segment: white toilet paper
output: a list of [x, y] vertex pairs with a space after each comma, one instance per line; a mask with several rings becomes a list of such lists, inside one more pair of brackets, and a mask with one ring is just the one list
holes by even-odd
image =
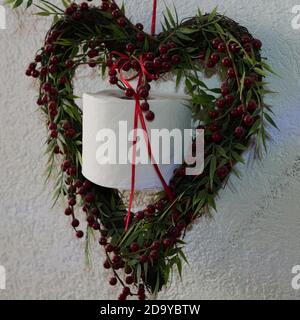
[[[131, 174], [132, 166], [130, 161], [132, 156], [132, 135], [130, 140], [127, 135], [133, 130], [135, 103], [134, 99], [127, 99], [121, 90], [106, 90], [95, 94], [83, 94], [83, 139], [82, 172], [85, 177], [94, 183], [106, 187], [127, 190], [131, 188]], [[179, 166], [173, 150], [181, 150], [180, 157], [182, 158], [185, 151], [185, 146], [181, 149], [181, 143], [183, 146], [184, 129], [191, 129], [191, 112], [187, 105], [189, 97], [185, 96], [161, 94], [155, 93], [149, 99], [150, 108], [155, 114], [155, 119], [151, 122], [146, 121], [149, 137], [153, 133], [152, 129], [166, 129], [170, 131], [176, 129], [177, 133], [181, 132], [182, 139], [171, 139], [170, 148], [164, 148], [162, 143], [158, 146], [155, 139], [150, 138], [152, 149], [155, 154], [158, 165], [164, 179], [168, 184], [173, 174], [173, 170]], [[151, 163], [146, 164], [136, 163], [136, 181], [135, 190], [156, 189], [161, 189], [162, 185]], [[140, 150], [147, 150], [143, 135], [142, 134], [139, 142]], [[162, 155], [162, 148], [168, 149], [169, 153]], [[169, 155], [170, 157], [170, 163], [166, 164]], [[160, 132], [156, 130], [156, 136]], [[116, 149], [114, 154], [112, 149]], [[137, 155], [141, 155], [139, 151]], [[111, 163], [107, 163], [109, 159]]]

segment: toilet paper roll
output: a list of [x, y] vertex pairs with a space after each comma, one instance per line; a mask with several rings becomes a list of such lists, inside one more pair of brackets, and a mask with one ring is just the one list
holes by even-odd
[[[94, 94], [83, 93], [83, 139], [82, 172], [85, 177], [97, 185], [124, 190], [131, 189], [131, 174], [132, 166], [130, 161], [132, 156], [132, 134], [134, 122], [134, 116], [135, 100], [124, 97], [123, 91], [111, 90], [107, 90]], [[145, 123], [150, 137], [153, 129], [166, 129], [170, 131], [174, 129], [181, 132], [182, 139], [171, 139], [170, 148], [164, 148], [163, 143], [157, 144], [158, 139], [150, 138], [152, 149], [159, 168], [166, 182], [169, 183], [174, 171], [178, 166], [178, 156], [175, 157], [174, 150], [182, 150], [180, 157], [186, 152], [183, 147], [183, 130], [191, 128], [191, 112], [187, 105], [189, 97], [170, 94], [156, 93], [150, 97], [148, 101], [151, 109], [156, 115], [154, 121]], [[161, 189], [162, 185], [151, 163], [147, 163], [136, 163], [136, 190], [155, 189]], [[139, 159], [145, 160], [145, 154], [147, 150], [144, 137], [140, 131], [137, 153]], [[155, 136], [160, 135], [157, 130]], [[163, 147], [165, 152], [162, 154]]]

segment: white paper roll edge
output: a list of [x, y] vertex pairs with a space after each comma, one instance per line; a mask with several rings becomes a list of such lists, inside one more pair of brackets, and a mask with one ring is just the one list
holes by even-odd
[[[94, 183], [101, 186], [126, 190], [130, 189], [131, 185], [131, 173], [132, 167], [130, 163], [124, 164], [99, 164], [96, 157], [97, 151], [101, 143], [96, 138], [100, 130], [105, 129], [109, 129], [116, 133], [117, 141], [117, 147], [120, 142], [123, 146], [127, 139], [128, 151], [132, 146], [132, 142], [128, 141], [128, 138], [121, 135], [119, 128], [119, 122], [127, 121], [127, 129], [129, 133], [133, 129], [135, 101], [131, 99], [124, 99], [124, 95], [122, 91], [112, 90], [106, 90], [93, 94], [83, 93], [83, 141], [82, 164], [82, 174], [88, 179]], [[151, 129], [167, 129], [171, 131], [176, 128], [180, 130], [183, 137], [183, 130], [191, 128], [191, 111], [187, 106], [189, 97], [172, 94], [168, 94], [158, 93], [150, 97], [149, 102], [151, 110], [155, 113], [156, 116], [153, 122], [145, 122], [150, 135]], [[162, 185], [152, 164], [136, 164], [136, 177], [135, 190], [156, 189], [161, 189]], [[158, 164], [160, 170], [166, 182], [169, 183], [178, 164], [174, 164], [174, 156], [171, 151], [171, 164]]]

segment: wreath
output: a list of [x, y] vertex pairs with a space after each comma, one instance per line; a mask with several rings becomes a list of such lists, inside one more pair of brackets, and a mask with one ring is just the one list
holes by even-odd
[[[134, 24], [126, 17], [124, 7], [119, 7], [113, 0], [103, 0], [99, 7], [85, 2], [79, 4], [62, 1], [66, 8], [62, 9], [47, 1], [41, 0], [37, 6], [40, 10], [37, 14], [43, 16], [54, 15], [54, 22], [46, 36], [44, 46], [37, 52], [34, 62], [30, 63], [25, 75], [39, 79], [40, 85], [37, 103], [44, 117], [48, 130], [46, 151], [49, 157], [47, 172], [56, 174], [55, 201], [61, 196], [67, 201], [65, 215], [69, 216], [77, 238], [85, 237], [77, 218], [82, 210], [87, 222], [87, 230], [85, 234], [87, 241], [95, 231], [99, 233], [99, 242], [107, 256], [103, 266], [112, 273], [109, 283], [113, 286], [121, 284], [123, 288], [118, 299], [123, 300], [130, 296], [137, 296], [141, 301], [147, 297], [147, 293], [156, 294], [168, 283], [174, 264], [182, 274], [182, 262], [187, 260], [183, 252], [184, 244], [183, 239], [188, 227], [199, 217], [210, 214], [212, 209], [216, 210], [215, 199], [219, 192], [227, 183], [230, 172], [238, 175], [235, 164], [243, 161], [242, 154], [249, 146], [253, 146], [254, 156], [261, 156], [268, 137], [266, 123], [276, 126], [272, 118], [271, 108], [263, 102], [263, 96], [268, 93], [264, 79], [272, 70], [260, 53], [262, 43], [236, 22], [218, 13], [216, 9], [209, 14], [203, 14], [198, 9], [197, 16], [179, 22], [177, 15], [167, 8], [164, 16], [163, 31], [157, 35], [144, 33], [142, 23]], [[126, 209], [118, 190], [101, 187], [85, 179], [81, 173], [82, 129], [82, 112], [76, 103], [73, 91], [73, 79], [77, 68], [83, 65], [93, 68], [100, 67], [102, 74], [109, 77], [109, 82], [123, 90], [127, 97], [138, 96], [141, 101], [139, 111], [144, 114], [147, 121], [152, 121], [155, 116], [147, 100], [152, 82], [162, 78], [167, 73], [175, 74], [177, 86], [184, 80], [186, 90], [191, 98], [191, 106], [195, 123], [205, 131], [205, 160], [203, 173], [196, 176], [185, 176], [185, 164], [176, 171], [168, 187], [174, 197], [172, 202], [163, 191], [156, 201], [143, 210], [131, 215], [127, 231], [124, 225]], [[208, 75], [218, 74], [222, 82], [221, 88], [210, 88], [198, 78], [199, 72]], [[125, 72], [141, 76], [136, 90], [126, 83], [124, 76]], [[33, 1], [8, 0], [15, 8], [25, 2], [29, 7]]]

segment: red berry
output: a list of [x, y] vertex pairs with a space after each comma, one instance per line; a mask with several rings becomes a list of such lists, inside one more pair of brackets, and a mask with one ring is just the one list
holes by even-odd
[[228, 87], [224, 86], [221, 88], [221, 93], [224, 97], [230, 93], [230, 91]]
[[135, 45], [131, 43], [128, 43], [126, 46], [126, 51], [130, 52], [130, 53], [134, 52], [135, 48]]
[[242, 38], [242, 44], [245, 44], [250, 42], [251, 40], [251, 38], [247, 35], [243, 35]]
[[53, 138], [57, 138], [58, 136], [58, 132], [56, 130], [52, 130], [50, 134], [51, 137]]
[[88, 10], [89, 6], [86, 2], [82, 2], [80, 6], [80, 9], [83, 11]]
[[130, 266], [126, 266], [125, 270], [124, 270], [126, 274], [131, 274], [132, 272], [132, 268]]
[[149, 91], [145, 88], [143, 88], [139, 90], [139, 94], [142, 98], [146, 99], [149, 95]]
[[98, 56], [99, 52], [99, 51], [95, 49], [92, 49], [88, 51], [87, 54], [89, 58], [94, 58]]
[[245, 133], [245, 129], [242, 127], [237, 127], [234, 132], [235, 137], [239, 139], [243, 137]]
[[86, 195], [85, 200], [86, 202], [90, 203], [94, 201], [95, 199], [94, 194], [90, 193]]
[[218, 111], [214, 110], [210, 110], [212, 111], [208, 111], [210, 112], [208, 113], [211, 119], [216, 119], [218, 116]]
[[258, 50], [261, 49], [262, 45], [262, 42], [258, 39], [254, 39], [252, 43], [253, 43], [253, 47]]
[[53, 64], [49, 66], [49, 72], [52, 73], [52, 74], [57, 72], [57, 65], [53, 65]]
[[42, 67], [40, 71], [41, 76], [43, 76], [47, 75], [48, 71], [48, 68], [46, 67]]
[[57, 129], [57, 125], [54, 123], [50, 123], [48, 127], [50, 131], [51, 130], [56, 130]]
[[167, 45], [162, 44], [161, 46], [160, 44], [159, 50], [160, 54], [166, 54], [167, 53], [169, 49]]
[[254, 100], [250, 100], [247, 107], [248, 111], [251, 112], [255, 111], [257, 108], [258, 107], [256, 101]]
[[150, 258], [153, 260], [156, 260], [158, 257], [158, 251], [156, 250], [151, 250], [150, 254]]
[[109, 80], [110, 84], [114, 85], [118, 83], [118, 79], [117, 76], [112, 76], [112, 78], [111, 76]]
[[66, 61], [65, 64], [66, 68], [70, 69], [71, 68], [73, 67], [74, 63], [74, 61], [70, 59]]
[[243, 119], [244, 124], [247, 126], [251, 126], [253, 124], [254, 120], [252, 116], [250, 115], [246, 115]]
[[215, 142], [220, 142], [222, 139], [222, 137], [220, 133], [218, 132], [214, 132], [212, 136], [212, 140]]
[[145, 293], [139, 293], [138, 295], [138, 299], [141, 300], [141, 301], [146, 299]]
[[54, 47], [51, 45], [46, 45], [44, 49], [47, 54], [49, 54], [53, 52], [54, 52]]
[[92, 68], [96, 67], [97, 64], [96, 63], [94, 60], [89, 60], [88, 62], [88, 66]]
[[221, 42], [222, 41], [218, 38], [216, 38], [212, 40], [212, 44], [213, 48], [217, 49], [219, 45]]
[[142, 32], [138, 32], [140, 33], [137, 33], [136, 37], [137, 41], [142, 42], [145, 40], [145, 34]]
[[76, 233], [77, 238], [82, 238], [84, 236], [84, 232], [80, 230], [79, 229]]
[[117, 283], [117, 278], [116, 277], [112, 277], [109, 281], [110, 285], [115, 286]]
[[63, 76], [61, 78], [60, 76], [59, 82], [62, 86], [63, 85], [67, 82], [67, 77]]
[[74, 137], [76, 134], [76, 133], [75, 129], [71, 128], [69, 129], [65, 132], [65, 135], [70, 138]]
[[246, 77], [244, 81], [244, 85], [246, 89], [250, 89], [252, 87], [253, 83], [253, 82], [252, 78]]
[[[126, 300], [127, 296], [126, 295], [122, 293], [122, 294], [119, 295], [118, 300], [122, 301]], [[102, 5], [103, 7], [103, 4]]]
[[125, 91], [125, 95], [128, 97], [133, 97], [135, 93], [133, 89], [131, 88], [127, 88]]
[[72, 6], [67, 7], [65, 10], [65, 14], [68, 15], [72, 15], [76, 9], [75, 7], [71, 5]]
[[97, 222], [95, 222], [95, 224], [94, 222], [92, 226], [94, 230], [100, 230], [100, 224]]
[[106, 246], [107, 242], [107, 238], [105, 237], [101, 237], [99, 241], [99, 244], [103, 246]]
[[229, 171], [227, 167], [228, 166], [224, 166], [220, 168], [218, 168], [216, 172], [218, 177], [222, 180], [228, 175]]
[[178, 227], [179, 231], [181, 231], [185, 229], [187, 225], [186, 224], [184, 221], [179, 222], [177, 225], [177, 229]]
[[220, 99], [216, 100], [216, 107], [220, 109], [224, 108], [226, 104], [226, 103], [225, 99]]
[[155, 114], [151, 111], [147, 111], [146, 116], [147, 121], [151, 122], [152, 121], [154, 120], [155, 116]]
[[123, 294], [126, 296], [130, 295], [130, 293], [131, 293], [129, 288], [128, 287], [124, 287], [123, 290]]
[[213, 60], [209, 59], [206, 65], [206, 67], [210, 69], [215, 67], [215, 62]]
[[107, 244], [105, 248], [106, 252], [109, 253], [113, 252], [114, 248], [115, 247], [111, 244]]
[[146, 210], [148, 212], [146, 213], [153, 214], [154, 214], [156, 210], [155, 207], [156, 206], [150, 205], [149, 205]]
[[122, 19], [121, 17], [118, 21], [119, 26], [124, 28], [125, 27], [127, 23], [126, 19], [122, 17]]
[[37, 62], [41, 62], [42, 60], [42, 55], [38, 54], [37, 54], [35, 58], [36, 63]]
[[179, 55], [173, 55], [171, 58], [171, 60], [174, 65], [178, 65], [181, 61], [181, 59]]
[[164, 238], [163, 243], [164, 247], [167, 248], [171, 246], [172, 242], [169, 238], [165, 239]]
[[235, 78], [236, 76], [235, 70], [233, 68], [229, 68], [227, 74], [229, 78]]
[[218, 51], [221, 53], [225, 52], [227, 48], [226, 49], [226, 44], [222, 42], [222, 44], [221, 42], [218, 46]]
[[146, 255], [141, 255], [139, 258], [140, 263], [142, 263], [142, 264], [147, 262], [148, 260], [148, 256]]
[[216, 53], [212, 53], [210, 57], [211, 60], [216, 64], [219, 62], [220, 58], [220, 56]]
[[234, 100], [234, 97], [231, 95], [226, 95], [225, 98], [226, 104], [230, 106], [230, 104], [231, 106]]
[[110, 264], [109, 260], [105, 260], [105, 263], [104, 261], [103, 265], [105, 269], [110, 269], [111, 268], [111, 264]]
[[230, 113], [233, 118], [235, 118], [239, 116], [239, 114], [237, 110], [237, 108], [233, 108], [235, 109], [232, 109]]
[[134, 277], [132, 276], [127, 276], [125, 280], [126, 284], [131, 285], [134, 281]]
[[54, 110], [57, 109], [57, 103], [54, 101], [50, 101], [48, 105], [48, 106], [50, 110]]
[[232, 60], [228, 57], [226, 57], [222, 59], [222, 65], [225, 67], [231, 67], [232, 65]]
[[119, 255], [115, 255], [112, 259], [112, 262], [115, 263], [119, 263], [121, 261], [121, 257]]
[[131, 253], [132, 252], [136, 252], [140, 249], [138, 244], [136, 243], [132, 243], [130, 246]]
[[243, 105], [239, 105], [237, 108], [237, 112], [239, 116], [243, 115], [245, 111], [245, 106]]
[[91, 189], [93, 185], [92, 182], [91, 182], [87, 180], [85, 180], [83, 184], [83, 186], [86, 190], [90, 190]]
[[162, 65], [162, 69], [166, 71], [167, 71], [171, 70], [172, 67], [170, 63], [166, 62], [163, 62]]
[[141, 31], [143, 31], [144, 27], [143, 24], [139, 23], [138, 23], [135, 25], [137, 26], [135, 27]]
[[116, 9], [112, 11], [112, 14], [113, 18], [117, 19], [118, 18], [121, 16], [121, 13], [119, 9]]
[[238, 51], [240, 50], [239, 47], [237, 43], [231, 43], [229, 47], [231, 52], [234, 53], [240, 52]]
[[162, 63], [162, 60], [159, 58], [155, 58], [153, 61], [153, 65], [156, 69], [157, 68], [161, 67]]
[[252, 51], [252, 47], [251, 43], [248, 43], [244, 45], [244, 49], [247, 53], [251, 53]]
[[70, 216], [73, 212], [72, 208], [69, 207], [65, 209], [65, 215]]
[[80, 223], [78, 219], [73, 219], [72, 224], [71, 222], [72, 227], [76, 228], [77, 227], [78, 227]]
[[141, 110], [145, 112], [147, 112], [150, 108], [149, 103], [145, 102], [144, 101], [141, 105]]
[[102, 2], [101, 6], [101, 10], [106, 11], [109, 9], [109, 3], [107, 2]]
[[32, 73], [32, 77], [34, 78], [38, 78], [40, 74], [40, 72], [36, 70], [33, 70]]
[[148, 54], [147, 52], [145, 56], [146, 60], [153, 61], [155, 57], [153, 53], [152, 52], [148, 52]]
[[177, 46], [174, 42], [170, 41], [168, 41], [167, 44], [169, 50], [177, 48]]
[[135, 218], [138, 222], [139, 221], [141, 220], [144, 219], [144, 212], [142, 211], [140, 211], [135, 214]]
[[159, 249], [161, 245], [160, 241], [157, 240], [153, 242], [151, 246], [151, 249], [155, 250], [159, 250]]
[[160, 201], [155, 204], [155, 208], [159, 211], [161, 211], [164, 207], [164, 202], [162, 201]]

